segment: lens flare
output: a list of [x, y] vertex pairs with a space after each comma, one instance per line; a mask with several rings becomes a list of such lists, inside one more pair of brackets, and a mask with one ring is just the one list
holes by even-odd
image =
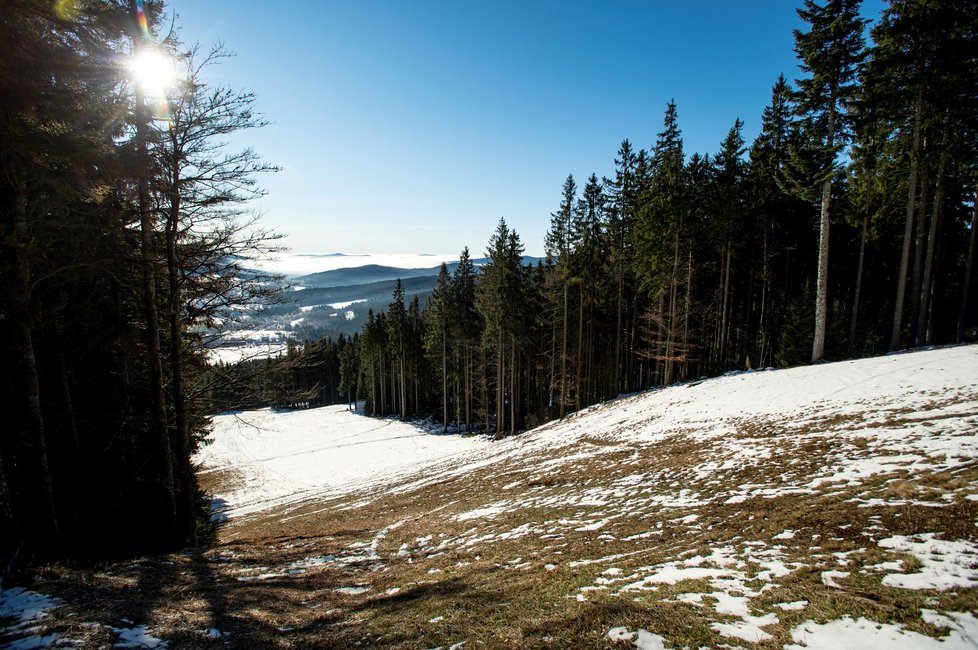
[[135, 3], [136, 16], [138, 25], [144, 36], [149, 39], [150, 35], [149, 28], [143, 0], [136, 0]]
[[157, 50], [147, 47], [142, 49], [129, 61], [128, 65], [131, 76], [141, 88], [146, 98], [154, 106], [153, 119], [170, 121], [170, 112], [167, 100], [167, 91], [175, 85], [177, 76], [174, 59]]

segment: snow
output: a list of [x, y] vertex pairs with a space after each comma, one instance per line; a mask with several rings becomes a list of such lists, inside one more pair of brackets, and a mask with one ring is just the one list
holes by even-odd
[[279, 356], [286, 353], [291, 333], [283, 330], [239, 330], [223, 334], [215, 346], [207, 349], [207, 360], [213, 364], [220, 363], [233, 364], [243, 360], [264, 359]]
[[861, 618], [855, 620], [847, 616], [821, 625], [809, 620], [794, 628], [791, 633], [794, 644], [785, 645], [784, 650], [860, 650], [866, 648], [899, 648], [909, 650], [972, 650], [978, 646], [978, 620], [970, 613], [952, 613], [947, 616], [923, 616], [926, 621], [949, 629], [949, 635], [940, 639], [925, 636], [894, 624], [879, 623]]
[[343, 405], [278, 413], [269, 409], [223, 414], [215, 417], [211, 443], [203, 447], [194, 459], [203, 466], [202, 475], [217, 472], [228, 473], [227, 488], [214, 495], [228, 504], [225, 511], [231, 518], [301, 501], [360, 489], [456, 456], [463, 452], [486, 448], [490, 443], [483, 438], [433, 434], [407, 423], [392, 419], [374, 419], [352, 413]]
[[[329, 306], [333, 309], [338, 310], [342, 310], [354, 304], [363, 303], [368, 302], [364, 299], [358, 299], [342, 302], [330, 303]], [[347, 313], [353, 313], [352, 311]]]
[[925, 589], [948, 590], [960, 587], [966, 588], [978, 587], [978, 545], [964, 540], [940, 540], [933, 534], [925, 534], [912, 537], [894, 536], [877, 542], [880, 547], [913, 554], [920, 560], [922, 566], [919, 572], [907, 574], [886, 574], [882, 581], [884, 585], [917, 590]]
[[167, 647], [167, 643], [151, 635], [145, 625], [139, 625], [132, 627], [111, 627], [110, 629], [118, 635], [120, 640], [112, 646], [116, 648], [155, 648], [162, 649]]
[[9, 624], [0, 628], [0, 639], [9, 636], [15, 639], [4, 645], [4, 649], [21, 650], [52, 647], [61, 640], [59, 634], [41, 634], [40, 624], [51, 615], [51, 611], [60, 606], [60, 602], [56, 599], [19, 587], [8, 589], [0, 589], [0, 621], [10, 620]]
[[616, 627], [608, 630], [607, 637], [613, 641], [617, 641], [621, 640], [633, 642], [635, 648], [639, 650], [664, 650], [666, 647], [664, 638], [641, 628], [635, 631], [631, 631], [625, 627]]

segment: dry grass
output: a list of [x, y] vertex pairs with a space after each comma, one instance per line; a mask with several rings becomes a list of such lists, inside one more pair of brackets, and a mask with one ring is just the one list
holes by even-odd
[[[47, 627], [88, 647], [109, 646], [115, 637], [107, 627], [125, 618], [146, 625], [172, 648], [449, 647], [465, 640], [467, 648], [627, 647], [606, 637], [610, 627], [643, 628], [666, 638], [673, 647], [779, 647], [791, 641], [791, 629], [806, 620], [824, 622], [847, 616], [900, 624], [925, 635], [943, 632], [922, 622], [920, 608], [978, 612], [976, 589], [923, 593], [883, 585], [883, 563], [899, 562], [904, 574], [921, 569], [916, 556], [883, 549], [874, 542], [889, 536], [936, 533], [950, 539], [977, 540], [978, 502], [963, 498], [978, 487], [978, 466], [973, 459], [939, 470], [898, 467], [854, 481], [811, 485], [842, 458], [858, 458], [880, 453], [864, 427], [920, 425], [923, 413], [824, 415], [794, 422], [753, 420], [733, 423], [730, 438], [692, 440], [681, 431], [653, 445], [592, 434], [580, 439], [596, 455], [541, 471], [541, 462], [558, 460], [567, 447], [531, 460], [518, 456], [404, 492], [366, 491], [234, 520], [221, 530], [219, 543], [209, 549], [93, 568], [50, 566], [41, 569], [33, 587], [68, 602]], [[747, 601], [752, 615], [777, 614], [777, 621], [763, 627], [771, 638], [755, 643], [721, 636], [714, 624], [740, 620], [717, 610], [720, 587], [708, 577], [658, 583], [651, 589], [625, 589], [628, 585], [683, 563], [737, 573], [742, 584], [724, 593]], [[725, 467], [729, 441], [756, 445], [763, 453]], [[233, 474], [213, 472], [202, 477], [213, 489], [235, 479]], [[719, 549], [728, 549], [735, 567], [709, 558]], [[790, 569], [782, 575], [768, 575], [771, 556]], [[783, 610], [778, 604], [807, 602], [802, 610]], [[471, 512], [495, 506], [491, 514], [470, 517]], [[223, 632], [218, 640], [205, 636], [212, 627]], [[849, 575], [827, 581], [825, 573], [834, 571]], [[932, 422], [948, 423], [941, 413]]]

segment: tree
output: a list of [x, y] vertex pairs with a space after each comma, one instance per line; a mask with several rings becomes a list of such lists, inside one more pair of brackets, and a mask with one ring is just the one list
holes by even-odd
[[628, 329], [628, 305], [631, 301], [631, 272], [633, 265], [633, 231], [636, 218], [638, 192], [639, 188], [637, 174], [638, 159], [627, 139], [622, 142], [615, 160], [615, 178], [604, 183], [606, 194], [606, 211], [608, 215], [608, 224], [605, 232], [609, 242], [609, 261], [616, 284], [616, 304], [614, 338], [613, 342], [610, 393], [614, 394], [627, 389], [628, 373], [621, 370], [624, 363], [630, 364], [630, 359], [626, 359], [624, 350]]
[[546, 236], [545, 249], [549, 260], [555, 264], [555, 275], [561, 291], [562, 303], [560, 310], [561, 315], [559, 401], [559, 417], [563, 417], [568, 399], [567, 394], [568, 375], [567, 371], [568, 351], [568, 292], [570, 281], [570, 259], [573, 249], [573, 230], [574, 208], [576, 200], [576, 184], [572, 175], [568, 175], [563, 185], [561, 201], [558, 210], [551, 215], [551, 227]]
[[[872, 33], [875, 45], [865, 76], [866, 93], [889, 135], [888, 146], [893, 156], [902, 159], [907, 180], [904, 226], [889, 349], [899, 348], [904, 330], [908, 280], [910, 284], [910, 332], [916, 345], [926, 342], [933, 284], [934, 252], [949, 182], [955, 175], [952, 171], [957, 165], [974, 163], [974, 140], [962, 134], [974, 131], [978, 101], [971, 90], [978, 81], [978, 72], [973, 53], [978, 44], [977, 15], [973, 2], [939, 2], [932, 0], [895, 0], [886, 9]], [[928, 196], [932, 197], [930, 224], [927, 228]]]
[[405, 341], [407, 334], [408, 318], [404, 300], [404, 289], [401, 280], [397, 279], [394, 290], [392, 302], [388, 305], [387, 313], [387, 332], [391, 355], [396, 364], [396, 370], [392, 364], [391, 371], [391, 392], [395, 409], [399, 404], [401, 420], [406, 420], [408, 409], [406, 391], [406, 350]]
[[429, 357], [440, 362], [440, 376], [442, 387], [442, 411], [443, 431], [447, 431], [449, 420], [449, 369], [448, 365], [449, 343], [453, 321], [453, 315], [456, 310], [455, 297], [447, 265], [443, 262], [439, 269], [437, 284], [426, 306], [425, 315], [427, 322], [427, 335], [425, 339], [425, 349]]
[[452, 285], [456, 310], [453, 315], [458, 342], [461, 348], [461, 355], [464, 410], [456, 418], [465, 422], [466, 431], [472, 431], [475, 371], [475, 352], [477, 348], [482, 328], [482, 317], [476, 307], [476, 272], [467, 247], [461, 252], [458, 264], [452, 276]]
[[650, 351], [645, 354], [656, 362], [656, 376], [659, 383], [671, 383], [675, 373], [676, 363], [684, 352], [676, 352], [677, 340], [681, 339], [679, 311], [680, 275], [680, 258], [685, 258], [681, 249], [685, 242], [685, 164], [682, 136], [679, 128], [676, 104], [670, 101], [665, 111], [663, 126], [651, 155], [648, 177], [641, 190], [637, 220], [634, 233], [635, 247], [635, 273], [640, 287], [650, 299], [649, 314], [645, 317], [654, 332], [647, 333], [652, 340]]
[[865, 21], [858, 16], [859, 0], [826, 0], [821, 6], [813, 0], [805, 0], [804, 7], [797, 12], [809, 27], [808, 31], [794, 30], [795, 52], [801, 62], [800, 68], [810, 76], [797, 81], [797, 111], [810, 146], [821, 155], [822, 169], [818, 170], [817, 179], [821, 181], [819, 255], [816, 290], [815, 328], [811, 361], [816, 362], [824, 357], [827, 308], [830, 211], [833, 178], [836, 173], [836, 160], [848, 139], [850, 130], [847, 111], [855, 92], [858, 68], [865, 56], [863, 33]]
[[[220, 45], [203, 55], [195, 45], [179, 58], [183, 71], [176, 91], [168, 102], [167, 129], [156, 141], [153, 152], [158, 173], [152, 188], [165, 212], [164, 233], [167, 286], [166, 308], [168, 329], [170, 382], [169, 393], [173, 404], [178, 464], [175, 482], [177, 494], [185, 501], [185, 511], [191, 511], [197, 488], [189, 458], [201, 431], [192, 432], [185, 380], [188, 355], [201, 354], [201, 348], [192, 346], [193, 339], [184, 335], [241, 304], [254, 304], [274, 294], [275, 284], [270, 276], [245, 271], [245, 262], [274, 253], [274, 236], [256, 226], [254, 219], [242, 219], [242, 206], [263, 195], [256, 176], [278, 169], [264, 162], [252, 149], [228, 152], [225, 137], [240, 131], [268, 125], [255, 111], [253, 95], [221, 86], [211, 87], [202, 81], [204, 70], [229, 56]], [[193, 538], [192, 522], [182, 522]]]

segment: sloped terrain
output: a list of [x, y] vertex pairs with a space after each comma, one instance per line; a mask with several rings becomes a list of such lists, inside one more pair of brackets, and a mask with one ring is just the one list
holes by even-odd
[[[136, 629], [173, 647], [511, 647], [974, 648], [978, 642], [978, 346], [927, 351], [788, 370], [743, 373], [622, 398], [504, 441], [462, 440], [449, 457], [410, 457], [392, 441], [390, 472], [371, 454], [372, 471], [357, 470], [358, 456], [335, 454], [346, 465], [330, 467], [327, 453], [310, 456], [326, 476], [347, 472], [350, 477], [320, 480], [288, 470], [294, 488], [270, 499], [259, 483], [251, 494], [231, 454], [204, 476], [214, 494], [230, 503], [231, 515], [215, 548], [84, 571], [57, 566], [43, 568], [30, 588], [60, 599], [43, 617], [23, 622], [17, 634], [109, 645], [120, 640], [120, 630]], [[235, 443], [251, 464], [275, 453], [258, 454], [242, 434]], [[337, 435], [339, 412], [323, 410], [322, 428]], [[284, 455], [301, 459], [302, 442]]]

